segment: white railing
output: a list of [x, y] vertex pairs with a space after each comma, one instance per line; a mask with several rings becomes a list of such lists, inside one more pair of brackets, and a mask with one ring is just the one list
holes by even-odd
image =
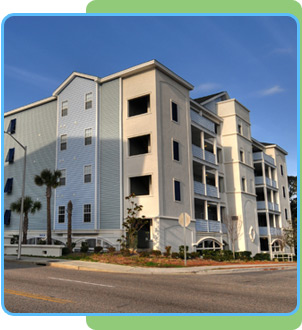
[[273, 259], [277, 259], [279, 260], [293, 262], [293, 261], [295, 254], [293, 253], [276, 252], [275, 252], [274, 251], [272, 255]]

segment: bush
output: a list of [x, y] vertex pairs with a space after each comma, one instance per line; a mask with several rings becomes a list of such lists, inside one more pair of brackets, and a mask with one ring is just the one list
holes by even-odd
[[[184, 245], [180, 245], [182, 246], [179, 246], [179, 253], [184, 253]], [[186, 252], [188, 252], [189, 248], [186, 244]]]
[[148, 251], [143, 251], [139, 253], [139, 257], [146, 258], [144, 257], [149, 257], [150, 256], [150, 252]]
[[226, 261], [233, 260], [233, 255], [232, 251], [228, 250], [214, 250], [216, 251], [208, 250], [203, 250], [202, 253], [203, 259], [210, 259], [216, 261]]
[[67, 255], [71, 252], [70, 251], [68, 247], [64, 247], [63, 249], [62, 247], [62, 255]]
[[200, 253], [198, 252], [193, 252], [190, 254], [191, 258], [191, 259], [195, 259], [200, 258]]
[[258, 253], [254, 256], [254, 260], [261, 261], [270, 261], [270, 255], [265, 253]]
[[165, 249], [166, 253], [165, 251], [164, 256], [169, 257], [171, 254], [171, 246], [165, 246]]
[[94, 253], [99, 253], [103, 251], [103, 247], [99, 246], [95, 246], [94, 249]]
[[152, 250], [151, 253], [152, 255], [157, 256], [161, 256], [161, 254], [162, 254], [160, 250]]
[[107, 250], [108, 250], [109, 253], [113, 254], [116, 250], [116, 248], [112, 246], [109, 246]]
[[172, 252], [171, 257], [174, 259], [178, 259], [179, 257], [179, 253], [175, 252]]
[[251, 260], [251, 256], [252, 252], [250, 251], [241, 251], [239, 252], [235, 252], [235, 259], [244, 260], [244, 261]]
[[130, 256], [131, 254], [129, 249], [128, 248], [124, 248], [120, 250], [120, 253], [124, 256]]
[[89, 252], [88, 251], [89, 247], [88, 243], [84, 241], [84, 242], [81, 243], [81, 245], [80, 252], [85, 253]]

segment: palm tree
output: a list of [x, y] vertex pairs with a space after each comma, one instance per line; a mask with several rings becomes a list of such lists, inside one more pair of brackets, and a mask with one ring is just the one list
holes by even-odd
[[67, 207], [68, 217], [68, 224], [67, 241], [67, 246], [70, 252], [72, 252], [72, 213], [73, 205], [71, 201], [71, 199], [68, 203]]
[[[23, 211], [24, 215], [23, 232], [23, 239], [22, 244], [27, 244], [27, 235], [29, 219], [28, 218], [28, 213], [34, 214], [35, 212], [40, 210], [42, 206], [42, 204], [38, 201], [34, 202], [30, 196], [25, 196], [24, 199], [24, 206]], [[10, 205], [10, 209], [14, 212], [18, 213], [19, 215], [21, 212], [21, 206], [22, 198], [20, 198], [15, 202], [14, 202]]]
[[52, 171], [48, 169], [44, 169], [40, 174], [41, 175], [36, 175], [34, 180], [36, 185], [41, 186], [45, 185], [46, 187], [47, 210], [47, 244], [51, 245], [52, 241], [51, 240], [51, 213], [50, 204], [51, 200], [52, 190], [53, 189], [57, 188], [60, 184], [59, 180], [61, 176], [61, 171], [58, 170]]

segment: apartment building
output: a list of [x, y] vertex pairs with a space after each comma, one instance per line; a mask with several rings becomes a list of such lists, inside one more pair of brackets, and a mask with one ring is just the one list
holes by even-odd
[[[127, 212], [126, 196], [135, 192], [137, 202], [143, 206], [142, 214], [149, 220], [138, 236], [139, 248], [150, 248], [163, 250], [169, 244], [175, 252], [183, 242], [183, 230], [178, 223], [178, 217], [183, 212], [189, 213], [192, 220], [186, 231], [186, 240], [190, 250], [215, 249], [229, 249], [233, 240], [238, 251], [249, 250], [253, 253], [281, 251], [280, 238], [290, 216], [286, 166], [286, 151], [274, 144], [262, 143], [252, 138], [249, 110], [235, 99], [231, 99], [226, 91], [192, 100], [189, 94], [193, 86], [157, 61], [153, 60], [103, 78], [74, 72], [56, 89], [51, 97], [5, 113], [4, 128], [28, 148], [28, 152], [25, 194], [42, 203], [43, 209], [30, 217], [28, 237], [31, 243], [44, 237], [46, 230], [46, 199], [44, 190], [34, 184], [34, 176], [44, 169], [59, 169], [62, 173], [59, 187], [54, 191], [52, 199], [52, 230], [54, 239], [65, 242], [67, 231], [67, 204], [70, 199], [73, 204], [73, 240], [78, 243], [85, 239], [92, 245], [115, 246], [122, 233], [122, 224]], [[9, 135], [5, 134], [4, 147], [5, 163], [4, 178], [5, 236], [17, 234], [19, 222], [18, 215], [10, 211], [10, 204], [21, 195], [23, 152]]]

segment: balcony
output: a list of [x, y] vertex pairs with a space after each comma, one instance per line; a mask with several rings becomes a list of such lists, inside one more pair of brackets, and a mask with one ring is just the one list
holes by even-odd
[[227, 226], [219, 221], [209, 220], [196, 219], [195, 228], [196, 226], [196, 231], [203, 232], [208, 232], [227, 233]]
[[213, 133], [215, 133], [215, 124], [206, 118], [201, 116], [197, 113], [195, 111], [191, 110], [191, 120], [196, 123], [202, 127], [207, 129], [209, 131]]
[[[270, 228], [270, 235], [273, 236], [281, 236], [282, 234], [282, 230], [279, 228]], [[267, 236], [268, 234], [268, 228], [266, 227], [259, 227], [259, 232], [260, 236]]]
[[192, 146], [192, 150], [193, 156], [199, 159], [203, 160], [204, 158], [203, 154], [203, 150], [199, 147], [193, 144]]
[[196, 181], [194, 181], [194, 193], [201, 195], [218, 198], [218, 191], [217, 187], [210, 185], [206, 185], [200, 182]]
[[255, 152], [257, 153], [253, 153], [253, 159], [254, 161], [261, 160], [262, 160], [275, 167], [275, 163], [274, 159], [270, 156], [266, 154], [263, 152]]
[[204, 150], [205, 154], [205, 160], [211, 163], [216, 165], [216, 156], [212, 153], [206, 150]]
[[279, 205], [278, 204], [274, 204], [274, 211], [280, 212], [279, 211]]
[[260, 176], [256, 176], [255, 179], [255, 185], [264, 185], [264, 182], [266, 182], [266, 185], [271, 186], [269, 187], [277, 188], [277, 184], [276, 181], [267, 177]]
[[266, 206], [265, 201], [257, 201], [257, 209], [260, 210], [265, 210], [266, 208]]

